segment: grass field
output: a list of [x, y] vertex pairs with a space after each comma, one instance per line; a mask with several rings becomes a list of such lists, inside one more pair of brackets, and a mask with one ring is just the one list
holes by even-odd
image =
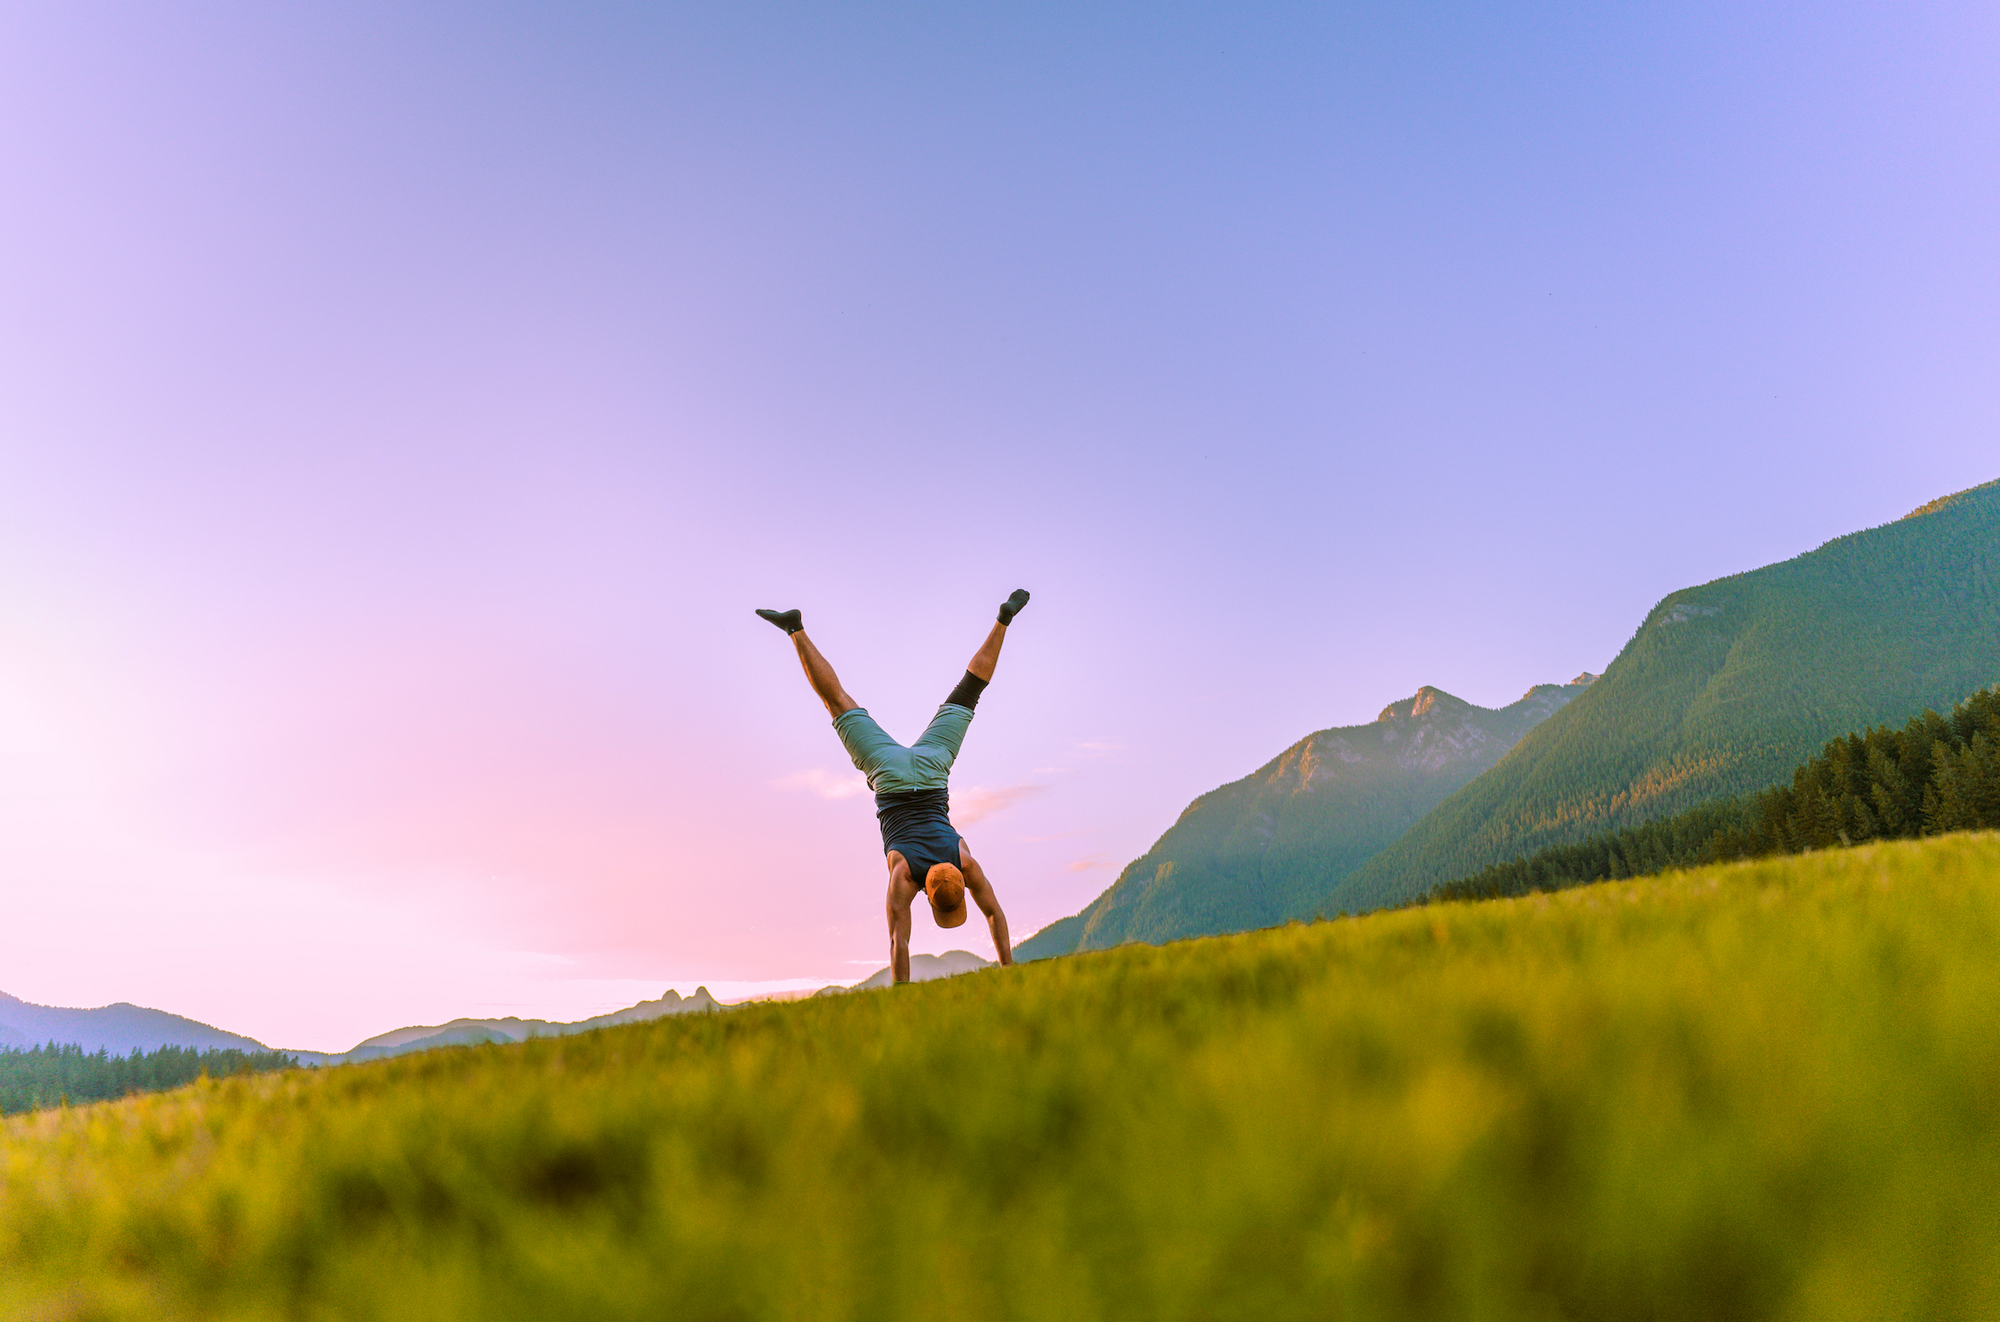
[[621, 1319], [1944, 1318], [2000, 1315], [2000, 839], [1983, 833], [1736, 865], [1522, 899], [1434, 907], [1159, 948], [1132, 947], [907, 988], [658, 1021], [567, 1038], [200, 1084], [184, 1091], [17, 1118], [0, 1127], [0, 1313], [38, 1318]]

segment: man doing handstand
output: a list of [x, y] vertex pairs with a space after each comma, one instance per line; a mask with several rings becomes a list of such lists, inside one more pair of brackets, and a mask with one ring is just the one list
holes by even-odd
[[897, 984], [910, 981], [909, 943], [912, 902], [920, 890], [927, 896], [938, 927], [953, 928], [965, 923], [967, 892], [986, 917], [1000, 965], [1013, 964], [1007, 921], [986, 875], [948, 819], [948, 777], [981, 694], [992, 677], [1009, 623], [1030, 599], [1027, 590], [1016, 590], [1000, 608], [997, 622], [969, 664], [966, 673], [914, 745], [900, 746], [846, 693], [834, 671], [805, 633], [800, 610], [755, 612], [790, 635], [812, 687], [834, 718], [834, 727], [856, 768], [863, 772], [875, 796], [890, 879], [887, 900], [892, 976]]

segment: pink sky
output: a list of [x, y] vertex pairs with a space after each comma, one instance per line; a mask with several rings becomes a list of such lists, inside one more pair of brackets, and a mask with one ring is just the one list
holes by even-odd
[[[953, 790], [1020, 936], [1082, 907], [1199, 795], [1320, 727], [1361, 721], [1425, 683], [1489, 705], [1607, 662], [1664, 592], [1788, 556], [1995, 475], [2000, 314], [1994, 15], [1968, 3], [1905, 17], [1854, 10], [1573, 17], [1545, 11], [883, 12], [422, 7], [64, 6], [0, 18], [0, 991], [49, 1004], [152, 1004], [285, 1046], [333, 1050], [401, 1024], [507, 1012], [567, 1020], [705, 982], [719, 996], [861, 978], [885, 961], [880, 848], [870, 808], [785, 643], [751, 608], [799, 606], [855, 696], [906, 739], [942, 700], [1008, 589], [1035, 591], [968, 739]], [[986, 945], [918, 922], [918, 951]]]

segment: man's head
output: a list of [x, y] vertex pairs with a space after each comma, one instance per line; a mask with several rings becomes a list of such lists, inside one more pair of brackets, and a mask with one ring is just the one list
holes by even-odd
[[931, 905], [936, 924], [942, 928], [954, 928], [963, 924], [967, 917], [963, 874], [957, 867], [947, 863], [937, 863], [929, 869], [925, 883], [925, 891]]

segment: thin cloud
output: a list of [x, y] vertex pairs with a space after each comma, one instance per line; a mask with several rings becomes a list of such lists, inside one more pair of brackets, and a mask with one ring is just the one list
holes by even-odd
[[1072, 751], [1087, 755], [1100, 756], [1124, 750], [1129, 746], [1116, 740], [1100, 739], [1081, 742], [1072, 745]]
[[1106, 867], [1105, 856], [1101, 854], [1094, 854], [1072, 862], [1065, 866], [1065, 871], [1074, 872], [1083, 872]]
[[816, 768], [791, 774], [773, 782], [774, 786], [783, 789], [803, 789], [825, 799], [837, 800], [852, 797], [866, 791], [867, 783], [864, 777], [858, 774], [841, 775]]
[[954, 802], [951, 816], [954, 826], [965, 827], [1011, 807], [1022, 800], [1046, 792], [1047, 786], [1035, 784], [1020, 784], [990, 789], [974, 786], [953, 793]]

